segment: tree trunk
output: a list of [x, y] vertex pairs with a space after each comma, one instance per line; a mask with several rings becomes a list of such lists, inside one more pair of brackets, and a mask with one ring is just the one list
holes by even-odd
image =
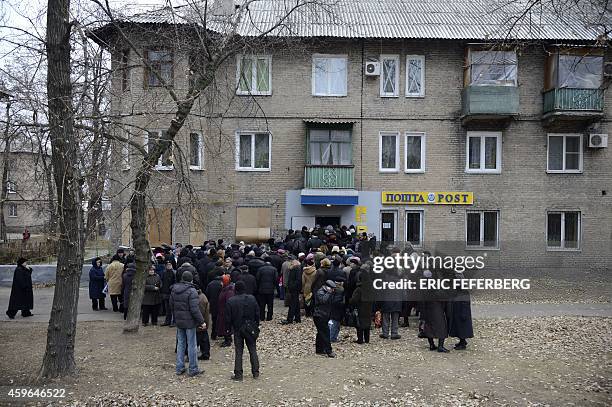
[[10, 135], [9, 131], [10, 121], [10, 100], [6, 106], [6, 123], [4, 131], [4, 141], [3, 164], [1, 180], [2, 183], [0, 191], [0, 241], [7, 242], [7, 235], [6, 224], [4, 214], [5, 203], [7, 199], [8, 187], [8, 177], [10, 153]]
[[188, 99], [178, 105], [176, 115], [165, 135], [150, 148], [148, 153], [144, 158], [136, 177], [134, 190], [131, 200], [131, 221], [132, 239], [136, 257], [136, 272], [133, 279], [131, 291], [129, 295], [128, 314], [123, 333], [137, 333], [140, 325], [140, 313], [142, 301], [144, 294], [144, 283], [148, 266], [151, 262], [151, 253], [146, 234], [146, 213], [147, 209], [146, 200], [146, 191], [150, 180], [152, 169], [158, 161], [159, 157], [169, 148], [178, 132], [182, 127], [193, 106], [194, 98], [188, 96]]
[[70, 79], [70, 45], [69, 0], [49, 0], [47, 14], [47, 40], [46, 44], [48, 63], [47, 85], [50, 137], [52, 149], [51, 160], [57, 193], [58, 234], [59, 234], [55, 290], [48, 329], [46, 348], [42, 366], [39, 375], [39, 379], [69, 375], [76, 372], [74, 353], [79, 286], [83, 260], [81, 195], [78, 168], [78, 145], [72, 120], [72, 89]]

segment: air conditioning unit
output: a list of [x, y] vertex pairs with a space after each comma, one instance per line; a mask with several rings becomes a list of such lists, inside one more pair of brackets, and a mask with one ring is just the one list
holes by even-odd
[[612, 78], [612, 62], [606, 62], [604, 65], [604, 69], [603, 71], [604, 77], [608, 78]]
[[377, 61], [367, 61], [365, 65], [365, 75], [368, 76], [380, 76], [380, 63]]
[[589, 147], [592, 148], [604, 148], [608, 147], [608, 134], [589, 134]]

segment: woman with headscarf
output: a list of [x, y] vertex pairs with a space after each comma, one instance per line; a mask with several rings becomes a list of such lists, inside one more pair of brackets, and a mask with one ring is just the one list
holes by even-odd
[[230, 274], [223, 274], [222, 281], [223, 287], [219, 294], [217, 310], [217, 336], [224, 336], [224, 341], [221, 345], [221, 347], [227, 347], [232, 345], [231, 327], [225, 325], [225, 305], [228, 299], [234, 296], [235, 292], [234, 285], [231, 281]]
[[102, 266], [102, 260], [98, 257], [92, 260], [92, 267], [89, 272], [89, 296], [92, 301], [92, 308], [94, 311], [101, 310], [108, 310], [105, 306], [105, 293], [103, 292], [105, 284], [105, 275]]

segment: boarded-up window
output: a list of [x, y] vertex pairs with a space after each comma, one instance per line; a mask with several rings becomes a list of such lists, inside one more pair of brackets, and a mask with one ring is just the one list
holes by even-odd
[[151, 246], [159, 246], [162, 244], [172, 244], [172, 208], [150, 208], [148, 211], [148, 241]]
[[205, 211], [197, 208], [191, 210], [190, 225], [189, 244], [196, 246], [200, 245], [206, 240], [205, 223], [205, 217], [204, 219]]
[[270, 238], [271, 220], [271, 209], [268, 207], [238, 207], [236, 214], [236, 240], [242, 240], [251, 242], [260, 241], [264, 241]]

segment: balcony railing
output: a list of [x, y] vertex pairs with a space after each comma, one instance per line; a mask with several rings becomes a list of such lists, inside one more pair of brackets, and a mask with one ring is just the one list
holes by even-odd
[[491, 117], [497, 116], [504, 117], [517, 115], [519, 111], [519, 101], [518, 88], [514, 86], [470, 86], [462, 89], [462, 116], [467, 117], [475, 115]]
[[354, 189], [354, 166], [350, 165], [336, 166], [307, 165], [305, 168], [304, 181], [304, 188], [311, 189]]
[[604, 100], [604, 89], [558, 88], [554, 88], [544, 93], [543, 112], [546, 113], [557, 111], [580, 111], [603, 112]]

